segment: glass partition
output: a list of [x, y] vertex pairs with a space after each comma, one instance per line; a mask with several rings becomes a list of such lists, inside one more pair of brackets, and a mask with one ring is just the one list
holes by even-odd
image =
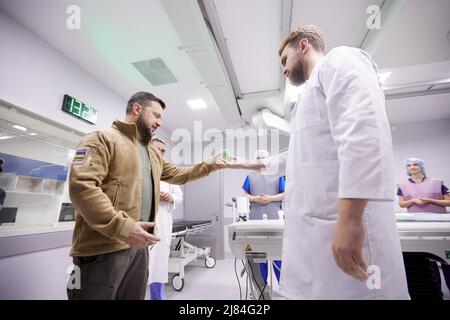
[[55, 227], [74, 222], [74, 209], [69, 198], [67, 181], [71, 162], [75, 152], [76, 141], [65, 142], [60, 136], [51, 136], [49, 132], [55, 133], [62, 129], [53, 127], [51, 123], [41, 124], [39, 130], [29, 127], [34, 121], [26, 121], [27, 125], [6, 119], [0, 119], [0, 162], [1, 166], [0, 181], [0, 232], [6, 230]]

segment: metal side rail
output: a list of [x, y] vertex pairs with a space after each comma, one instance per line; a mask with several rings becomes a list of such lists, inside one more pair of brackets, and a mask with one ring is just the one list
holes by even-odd
[[211, 247], [198, 247], [191, 244], [185, 240], [188, 235], [194, 235], [202, 232], [212, 227], [213, 223], [210, 221], [204, 222], [186, 222], [186, 225], [176, 226], [177, 231], [173, 232], [172, 235], [173, 240], [176, 240], [176, 244], [171, 246], [171, 250], [169, 260], [169, 266], [168, 271], [175, 274], [171, 279], [173, 290], [180, 291], [184, 288], [185, 266], [200, 258], [204, 260], [205, 266], [208, 268], [212, 268], [215, 266], [216, 262], [214, 257], [210, 256]]

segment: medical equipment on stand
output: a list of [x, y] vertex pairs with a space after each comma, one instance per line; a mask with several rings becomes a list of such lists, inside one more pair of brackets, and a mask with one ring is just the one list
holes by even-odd
[[172, 286], [175, 291], [181, 291], [184, 286], [184, 269], [186, 265], [200, 258], [204, 259], [205, 266], [208, 268], [214, 268], [216, 262], [215, 258], [210, 255], [211, 247], [197, 247], [185, 241], [185, 238], [190, 235], [199, 234], [212, 227], [213, 223], [212, 221], [174, 221], [172, 231], [172, 239], [178, 239], [175, 246], [171, 245], [171, 251], [169, 259], [169, 266], [168, 271], [175, 274], [172, 278]]
[[283, 238], [284, 220], [279, 220], [260, 220], [238, 221], [228, 226], [228, 236], [230, 248], [236, 259], [240, 259], [245, 262], [245, 268], [241, 273], [241, 278], [246, 271], [249, 278], [254, 279], [254, 286], [250, 280], [250, 288], [253, 293], [253, 297], [258, 300], [263, 299], [270, 299], [272, 295], [272, 275], [270, 266], [268, 280], [270, 281], [270, 293], [265, 292], [267, 283], [263, 285], [259, 284], [255, 276], [258, 270], [253, 270], [250, 262], [258, 263], [269, 262], [269, 266], [276, 260], [281, 260], [282, 244]]
[[226, 206], [228, 206], [232, 208], [233, 220], [233, 222], [243, 221], [247, 221], [250, 211], [250, 203], [248, 198], [244, 196], [243, 196], [235, 198], [234, 196], [232, 199], [232, 203], [227, 203]]

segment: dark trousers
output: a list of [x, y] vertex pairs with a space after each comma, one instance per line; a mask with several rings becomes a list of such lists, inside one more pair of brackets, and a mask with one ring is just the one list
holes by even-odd
[[[145, 296], [148, 277], [148, 249], [130, 249], [88, 257], [73, 257], [74, 265], [78, 267], [74, 269], [69, 280], [67, 288], [67, 292], [69, 300], [83, 300], [90, 299], [113, 300], [117, 299], [124, 300], [144, 300]], [[80, 272], [77, 280], [76, 272]], [[75, 284], [80, 279], [78, 286]]]

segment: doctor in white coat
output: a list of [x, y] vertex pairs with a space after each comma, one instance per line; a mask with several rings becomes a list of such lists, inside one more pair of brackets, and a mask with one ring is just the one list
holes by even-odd
[[[156, 234], [161, 239], [158, 243], [149, 248], [149, 275], [148, 282], [151, 300], [165, 300], [165, 293], [164, 286], [168, 281], [168, 268], [173, 220], [172, 213], [175, 209], [183, 200], [183, 194], [179, 186], [170, 184], [160, 181], [160, 206], [155, 219], [156, 227]], [[165, 142], [155, 137], [151, 142], [153, 146], [158, 149], [163, 158], [165, 154]]]
[[391, 133], [385, 110], [385, 100], [377, 74], [377, 67], [368, 54], [360, 49], [347, 47], [334, 48], [325, 56], [324, 41], [320, 32], [315, 26], [306, 26], [291, 33], [283, 42], [279, 51], [283, 72], [293, 85], [299, 86], [306, 82], [303, 93], [296, 105], [288, 151], [259, 163], [232, 164], [228, 167], [264, 169], [276, 175], [286, 169], [285, 227], [283, 245], [280, 293], [290, 299], [409, 299], [401, 249], [397, 231], [394, 210], [394, 187]]

